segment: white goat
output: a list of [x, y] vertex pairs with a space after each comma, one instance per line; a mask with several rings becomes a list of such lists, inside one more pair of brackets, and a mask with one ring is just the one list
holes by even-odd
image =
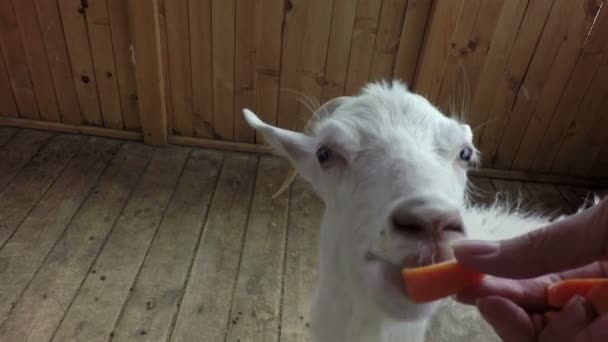
[[515, 236], [543, 225], [548, 220], [530, 215], [524, 215], [497, 205], [489, 208], [473, 207], [467, 203], [467, 168], [478, 160], [478, 153], [474, 147], [470, 127], [444, 115], [422, 96], [409, 92], [404, 84], [395, 81], [391, 83], [375, 83], [367, 85], [358, 96], [341, 97], [328, 102], [313, 117], [307, 134], [282, 129], [265, 124], [249, 110], [244, 110], [245, 120], [263, 135], [277, 152], [291, 161], [299, 174], [310, 183], [325, 205], [320, 234], [320, 260], [319, 279], [314, 298], [311, 326], [316, 340], [322, 342], [354, 342], [423, 341], [427, 337], [434, 340], [492, 341], [497, 339], [474, 309], [446, 300], [423, 305], [413, 304], [406, 296], [400, 274], [401, 267], [422, 265], [451, 259], [449, 241], [467, 236], [479, 239], [500, 239]]

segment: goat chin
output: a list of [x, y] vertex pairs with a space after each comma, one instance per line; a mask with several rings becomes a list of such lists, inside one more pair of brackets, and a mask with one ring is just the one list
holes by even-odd
[[[386, 313], [369, 301], [363, 293], [357, 293], [357, 286], [352, 286], [337, 276], [320, 278], [312, 309], [312, 327], [315, 341], [320, 342], [382, 342], [403, 341], [420, 342], [424, 341], [441, 342], [453, 341], [484, 342], [500, 341], [489, 325], [481, 317], [474, 307], [462, 305], [449, 298], [433, 303], [418, 320], [400, 320]], [[535, 212], [521, 212], [515, 207], [497, 203], [490, 207], [470, 206], [463, 212], [463, 218], [467, 229], [468, 237], [475, 239], [490, 240], [506, 239], [520, 235], [546, 225], [550, 221], [547, 217]], [[419, 311], [420, 308], [412, 304], [403, 310]], [[331, 262], [321, 259], [321, 267], [330, 267]], [[420, 315], [420, 311], [412, 314]]]

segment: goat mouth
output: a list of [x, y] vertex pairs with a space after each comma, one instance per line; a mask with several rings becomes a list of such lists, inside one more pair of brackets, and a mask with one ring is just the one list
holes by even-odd
[[426, 266], [451, 260], [453, 259], [453, 254], [443, 250], [439, 250], [431, 255], [423, 255], [422, 253], [410, 254], [402, 258], [399, 263], [392, 261], [388, 258], [383, 257], [376, 253], [370, 250], [365, 255], [366, 260], [372, 262], [380, 262], [399, 269], [405, 268], [409, 268]]

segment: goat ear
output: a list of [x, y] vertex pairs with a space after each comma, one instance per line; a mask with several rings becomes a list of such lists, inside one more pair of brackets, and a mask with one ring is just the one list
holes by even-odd
[[466, 124], [460, 124], [461, 128], [465, 134], [467, 140], [472, 140], [473, 138], [473, 134], [472, 130], [470, 126]]
[[253, 129], [263, 134], [264, 138], [272, 147], [276, 151], [283, 156], [293, 161], [296, 165], [300, 165], [313, 151], [315, 144], [313, 138], [301, 133], [296, 132], [272, 126], [265, 123], [258, 118], [254, 113], [247, 109], [243, 109], [243, 113], [246, 121]]

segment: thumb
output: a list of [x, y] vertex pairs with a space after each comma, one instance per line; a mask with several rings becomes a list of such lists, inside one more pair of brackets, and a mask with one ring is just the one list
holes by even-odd
[[608, 256], [608, 197], [595, 206], [558, 222], [552, 223], [542, 228], [512, 239], [495, 242], [488, 242], [469, 240], [461, 240], [453, 243], [453, 248], [456, 259], [464, 265], [475, 270], [498, 277], [513, 278], [529, 278], [574, 268], [588, 264]]

